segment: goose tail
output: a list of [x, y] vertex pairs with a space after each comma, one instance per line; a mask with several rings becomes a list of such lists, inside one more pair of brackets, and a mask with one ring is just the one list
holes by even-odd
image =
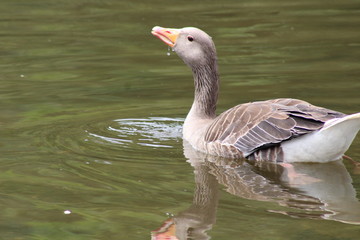
[[323, 128], [317, 131], [289, 141], [285, 142], [281, 145], [284, 153], [285, 162], [325, 162], [334, 161], [340, 159], [348, 149], [356, 136], [360, 129], [360, 112], [354, 114], [348, 115], [344, 117], [330, 120], [325, 123]]
[[358, 113], [357, 113], [345, 116], [346, 117], [332, 119], [328, 121], [324, 124], [324, 127], [319, 131], [325, 131], [331, 128], [337, 127], [337, 125], [341, 125], [340, 129], [353, 129], [359, 131], [360, 127], [360, 112]]

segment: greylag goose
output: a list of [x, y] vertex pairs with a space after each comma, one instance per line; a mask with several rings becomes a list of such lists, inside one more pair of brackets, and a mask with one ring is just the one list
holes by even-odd
[[192, 27], [187, 27], [181, 29], [154, 27], [151, 33], [173, 49], [182, 60], [191, 68], [194, 80], [195, 94], [192, 106], [185, 120], [183, 128], [183, 138], [190, 143], [192, 147], [199, 151], [228, 158], [246, 158], [252, 160], [282, 162], [327, 162], [340, 159], [348, 149], [360, 128], [360, 113], [348, 115], [335, 111], [316, 106], [301, 100], [286, 98], [240, 104], [216, 116], [216, 108], [219, 86], [219, 79], [216, 50], [211, 37], [202, 30]]

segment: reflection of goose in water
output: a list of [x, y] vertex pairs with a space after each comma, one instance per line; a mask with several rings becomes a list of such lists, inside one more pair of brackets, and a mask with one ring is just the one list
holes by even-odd
[[174, 217], [165, 221], [163, 225], [158, 229], [152, 232], [152, 240], [185, 240], [190, 239], [203, 240], [210, 239], [206, 231], [210, 230], [215, 222], [218, 202], [218, 182], [215, 176], [209, 173], [211, 170], [208, 165], [203, 160], [203, 159], [191, 156], [191, 157], [186, 156], [191, 164], [194, 168], [195, 180], [195, 185], [194, 196], [192, 205], [186, 210], [181, 212]]
[[281, 183], [293, 189], [295, 189], [308, 196], [314, 197], [325, 205], [321, 208], [329, 212], [329, 213], [322, 216], [323, 218], [347, 223], [360, 224], [360, 203], [356, 196], [356, 192], [352, 185], [352, 179], [342, 161], [336, 161], [336, 162], [325, 164], [306, 164], [302, 163], [288, 164], [284, 164], [284, 170], [280, 177]]
[[295, 217], [328, 219], [353, 224], [360, 224], [360, 204], [355, 191], [351, 183], [352, 179], [341, 161], [323, 164], [307, 164], [303, 163], [278, 165], [280, 164], [260, 163], [254, 166], [242, 161], [237, 162], [211, 156], [205, 155], [192, 149], [188, 144], [184, 141], [184, 153], [189, 162], [194, 168], [196, 186], [192, 205], [186, 210], [167, 220], [161, 228], [152, 232], [152, 240], [176, 239], [180, 240], [187, 239], [210, 239], [206, 232], [215, 223], [218, 200], [218, 183], [226, 187], [226, 191], [242, 198], [264, 201], [274, 201], [283, 206], [290, 207], [288, 211], [280, 213]]

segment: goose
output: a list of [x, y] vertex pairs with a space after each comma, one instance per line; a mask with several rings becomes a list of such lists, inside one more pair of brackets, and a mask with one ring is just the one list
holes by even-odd
[[165, 28], [157, 26], [152, 29], [151, 33], [173, 49], [176, 53], [192, 70], [195, 90], [193, 103], [183, 125], [183, 139], [188, 142], [194, 149], [209, 154], [229, 158], [245, 158], [252, 161], [288, 162], [328, 162], [341, 159], [355, 138], [360, 128], [360, 112], [350, 115], [313, 105], [305, 101], [291, 98], [284, 98], [246, 103], [235, 106], [217, 116], [216, 109], [219, 87], [219, 78], [216, 49], [212, 39], [206, 32], [194, 27], [187, 27], [179, 29], [173, 28]]

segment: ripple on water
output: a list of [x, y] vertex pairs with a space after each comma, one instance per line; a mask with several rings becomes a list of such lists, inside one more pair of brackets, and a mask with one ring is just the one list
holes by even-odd
[[47, 144], [53, 149], [55, 148], [60, 151], [70, 153], [72, 156], [77, 155], [88, 157], [89, 161], [103, 162], [103, 164], [108, 164], [115, 160], [128, 161], [137, 161], [146, 162], [163, 161], [159, 158], [171, 159], [173, 153], [182, 153], [182, 147], [178, 148], [182, 135], [181, 130], [184, 119], [177, 118], [149, 117], [151, 118], [129, 119], [119, 119], [111, 121], [96, 121], [88, 122], [82, 125], [72, 124], [65, 127], [58, 128], [44, 129]]
[[152, 118], [136, 119], [120, 119], [113, 121], [117, 123], [117, 126], [108, 126], [107, 129], [113, 135], [114, 133], [117, 137], [110, 137], [97, 134], [89, 132], [89, 135], [102, 140], [109, 143], [123, 145], [123, 147], [133, 147], [135, 143], [135, 145], [157, 148], [171, 148], [175, 147], [170, 143], [172, 141], [181, 139], [181, 131], [182, 127], [183, 119], [166, 118], [156, 117], [150, 117]]

